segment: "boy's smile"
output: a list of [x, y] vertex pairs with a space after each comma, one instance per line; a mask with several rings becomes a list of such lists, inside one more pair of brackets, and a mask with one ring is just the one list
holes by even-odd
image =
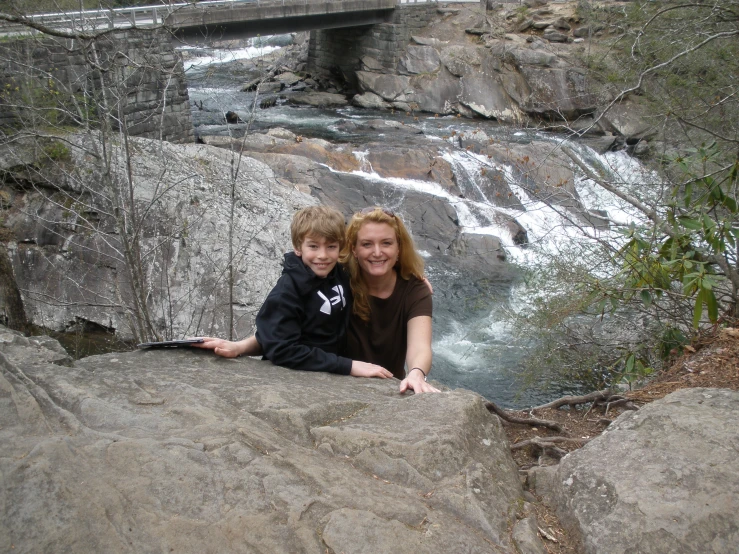
[[306, 236], [303, 240], [299, 248], [294, 250], [295, 254], [301, 258], [304, 264], [313, 271], [316, 276], [324, 278], [332, 271], [338, 261], [340, 249], [339, 242], [327, 240], [326, 238], [322, 238]]

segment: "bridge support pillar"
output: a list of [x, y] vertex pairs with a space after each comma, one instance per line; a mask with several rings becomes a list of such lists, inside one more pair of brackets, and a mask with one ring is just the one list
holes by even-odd
[[66, 125], [87, 124], [97, 127], [96, 119], [105, 112], [115, 129], [125, 125], [128, 135], [153, 138], [182, 143], [195, 141], [187, 85], [180, 56], [174, 50], [169, 35], [161, 30], [127, 30], [104, 35], [92, 41], [46, 38], [24, 39], [0, 44], [0, 125], [23, 126], [30, 120]]
[[308, 70], [317, 73], [323, 72], [340, 73], [347, 82], [356, 86], [355, 72], [360, 68], [360, 59], [365, 56], [373, 57], [385, 71], [392, 73], [396, 71], [399, 58], [412, 35], [429, 23], [437, 7], [435, 2], [420, 4], [406, 4], [398, 5], [387, 22], [368, 26], [310, 31]]

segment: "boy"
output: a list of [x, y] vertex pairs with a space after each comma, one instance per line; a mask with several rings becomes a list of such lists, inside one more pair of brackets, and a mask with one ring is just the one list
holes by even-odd
[[348, 276], [338, 264], [339, 253], [345, 241], [345, 223], [343, 215], [335, 209], [324, 206], [311, 206], [296, 212], [291, 224], [291, 236], [294, 252], [285, 254], [282, 275], [260, 309], [256, 319], [256, 340], [252, 337], [236, 342], [206, 337], [203, 343], [194, 346], [214, 350], [217, 355], [228, 357], [261, 353], [274, 364], [294, 369], [317, 371], [367, 377], [392, 377], [391, 373], [380, 366], [352, 360], [339, 354], [344, 345], [352, 300]]

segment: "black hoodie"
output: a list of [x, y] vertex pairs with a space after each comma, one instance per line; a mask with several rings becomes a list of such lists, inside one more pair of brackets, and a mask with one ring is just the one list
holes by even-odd
[[338, 263], [326, 278], [317, 277], [311, 269], [304, 265], [301, 258], [293, 253], [286, 253], [284, 261], [282, 275], [267, 297], [256, 318], [256, 337], [264, 352], [264, 358], [287, 368], [312, 371], [322, 371], [349, 375], [353, 360], [337, 355], [345, 346], [348, 318], [352, 303], [348, 276]]

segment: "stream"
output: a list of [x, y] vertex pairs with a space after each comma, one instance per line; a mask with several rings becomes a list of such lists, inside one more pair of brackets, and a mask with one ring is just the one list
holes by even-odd
[[[489, 160], [452, 145], [448, 136], [478, 130], [506, 144], [557, 143], [567, 139], [563, 136], [507, 126], [496, 122], [419, 114], [415, 117], [400, 113], [381, 112], [349, 107], [338, 109], [320, 109], [279, 104], [267, 109], [256, 109], [248, 125], [226, 125], [224, 117], [227, 110], [250, 115], [254, 101], [253, 93], [240, 92], [240, 87], [251, 77], [245, 76], [237, 60], [265, 53], [276, 46], [225, 51], [209, 50], [190, 52], [185, 64], [196, 135], [227, 135], [283, 127], [299, 135], [350, 145], [362, 168], [352, 176], [381, 184], [384, 196], [373, 200], [391, 208], [408, 191], [442, 198], [455, 208], [460, 225], [466, 233], [494, 235], [502, 240], [509, 262], [496, 274], [476, 275], [453, 266], [445, 259], [425, 253], [428, 276], [434, 287], [433, 377], [448, 386], [470, 389], [505, 407], [521, 408], [538, 404], [566, 394], [582, 392], [576, 383], [560, 383], [522, 389], [520, 378], [531, 343], [514, 335], [509, 313], [524, 309], [528, 302], [519, 283], [520, 268], [536, 261], [537, 257], [557, 251], [558, 246], [578, 232], [558, 211], [529, 196], [516, 180], [512, 168], [501, 164], [498, 168], [525, 209], [493, 207], [477, 183], [481, 167], [490, 166]], [[347, 130], [343, 122], [391, 119], [420, 127], [424, 133], [406, 139], [419, 148], [444, 141], [451, 145], [444, 157], [453, 167], [457, 184], [465, 192], [464, 197], [454, 196], [434, 182], [379, 177], [366, 161], [363, 143], [379, 140], [377, 132]], [[568, 146], [590, 167], [618, 173], [625, 182], [632, 181], [644, 172], [639, 163], [622, 151], [601, 155], [585, 146], [574, 143]], [[614, 220], [627, 221], [635, 216], [618, 200], [584, 179], [577, 179], [575, 185], [584, 207], [590, 210], [605, 210]], [[495, 223], [495, 211], [512, 216], [527, 230], [529, 242], [537, 245], [527, 248], [514, 243], [508, 232]]]

